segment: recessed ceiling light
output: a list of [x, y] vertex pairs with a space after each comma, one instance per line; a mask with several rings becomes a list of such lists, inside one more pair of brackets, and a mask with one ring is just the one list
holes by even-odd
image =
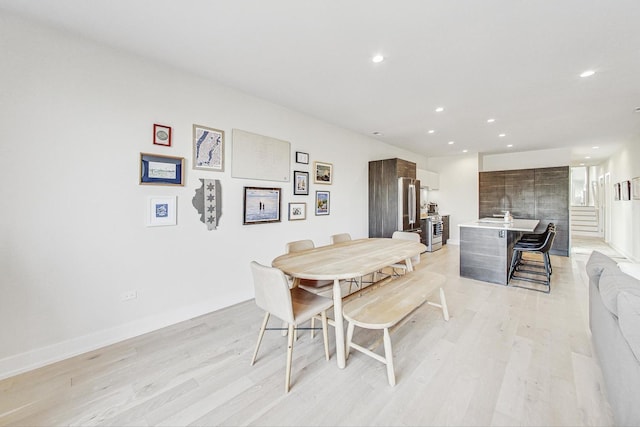
[[431, 129], [432, 130], [428, 130], [429, 135], [430, 134], [434, 134], [435, 132], [435, 130]]
[[456, 142], [453, 141], [450, 141], [449, 140], [448, 145], [452, 145]]
[[507, 147], [509, 148], [513, 147], [513, 144], [508, 144]]
[[506, 136], [506, 134], [504, 133], [502, 133], [498, 135], [500, 138], [501, 136], [501, 138]]
[[373, 135], [378, 136], [382, 136], [383, 134], [384, 133], [377, 131], [372, 132]]
[[582, 78], [593, 76], [595, 73], [595, 71], [591, 70], [586, 70], [580, 74], [580, 77], [584, 77]]
[[589, 159], [592, 157], [589, 156], [585, 156], [585, 159]]
[[465, 149], [464, 148], [463, 153], [467, 153], [468, 151], [469, 150]]
[[488, 120], [487, 118], [487, 123], [494, 123], [495, 121], [495, 119], [493, 118], [489, 118]]
[[592, 149], [599, 149], [599, 146], [593, 146]]
[[384, 56], [379, 54], [374, 56], [373, 55], [372, 62], [377, 63], [379, 63], [383, 61], [384, 60]]
[[444, 111], [444, 107], [438, 107], [434, 110], [437, 112], [442, 112]]

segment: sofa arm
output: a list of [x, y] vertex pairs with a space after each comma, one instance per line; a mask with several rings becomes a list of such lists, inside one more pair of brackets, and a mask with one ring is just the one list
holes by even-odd
[[618, 312], [618, 321], [621, 332], [630, 347], [639, 364], [640, 362], [640, 296], [623, 291], [618, 294], [617, 300]]

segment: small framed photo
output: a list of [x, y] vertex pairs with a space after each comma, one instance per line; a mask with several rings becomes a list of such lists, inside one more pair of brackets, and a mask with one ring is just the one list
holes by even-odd
[[621, 182], [621, 200], [626, 201], [632, 200], [631, 199], [631, 182], [628, 180], [626, 180]]
[[635, 200], [640, 200], [640, 177], [636, 177], [632, 179], [632, 199]]
[[184, 186], [184, 158], [145, 153], [140, 153], [140, 179], [139, 183], [142, 185], [169, 185]]
[[193, 169], [197, 169], [224, 172], [224, 131], [194, 124], [193, 127]]
[[330, 209], [330, 191], [316, 191], [315, 210], [315, 215], [329, 215]]
[[172, 145], [171, 136], [171, 127], [158, 124], [154, 124], [153, 129], [154, 129], [153, 144], [157, 145], [170, 146]]
[[150, 196], [148, 199], [148, 208], [146, 226], [175, 226], [177, 223], [176, 207], [177, 205], [176, 200], [177, 200], [176, 196]]
[[330, 163], [318, 162], [314, 162], [314, 182], [321, 184], [332, 184], [333, 170], [333, 165]]
[[308, 164], [309, 162], [309, 157], [308, 153], [300, 152], [296, 152], [296, 163], [304, 164]]
[[304, 171], [294, 171], [293, 190], [293, 195], [309, 195], [309, 173]]
[[302, 220], [306, 219], [306, 202], [290, 202], [289, 205], [289, 215], [288, 217], [289, 221]]
[[244, 188], [244, 203], [243, 224], [245, 225], [262, 223], [281, 222], [281, 188], [245, 187]]

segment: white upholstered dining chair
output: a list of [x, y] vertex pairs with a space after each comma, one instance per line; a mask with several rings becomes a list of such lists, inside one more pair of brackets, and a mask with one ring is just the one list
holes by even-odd
[[251, 362], [251, 366], [255, 363], [259, 348], [271, 314], [286, 323], [288, 331], [288, 346], [286, 363], [285, 392], [289, 392], [290, 386], [292, 356], [294, 341], [294, 331], [298, 325], [311, 319], [317, 315], [321, 315], [324, 344], [325, 358], [329, 360], [327, 324], [326, 311], [334, 305], [332, 299], [311, 293], [299, 288], [290, 289], [284, 273], [279, 269], [262, 265], [252, 260], [250, 264], [254, 283], [256, 305], [265, 311], [265, 315], [260, 330], [254, 353]]
[[[341, 233], [330, 236], [331, 244], [335, 244], [353, 240], [352, 239], [350, 233]], [[348, 294], [352, 294], [352, 288], [355, 284], [356, 290], [361, 290], [364, 282], [362, 277], [356, 277], [358, 278], [348, 279], [349, 283]], [[365, 283], [372, 283], [376, 280], [374, 280]], [[374, 277], [375, 279], [375, 273], [373, 273]]]
[[[316, 294], [325, 294], [332, 291], [333, 284], [333, 280], [322, 280], [300, 279], [298, 286], [303, 289]], [[315, 246], [312, 240], [307, 239], [301, 240], [289, 242], [285, 245], [286, 254], [298, 252], [305, 250], [313, 249]]]
[[[392, 235], [392, 239], [402, 239], [406, 240], [413, 241], [420, 243], [420, 235], [415, 232], [411, 232], [395, 231]], [[393, 271], [391, 275], [397, 276], [406, 273], [407, 269], [406, 263], [404, 262], [396, 263], [391, 265]], [[411, 262], [414, 267], [420, 262], [421, 258], [419, 254], [411, 257]]]

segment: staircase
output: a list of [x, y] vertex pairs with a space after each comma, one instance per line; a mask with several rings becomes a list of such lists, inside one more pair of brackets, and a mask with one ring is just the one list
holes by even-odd
[[598, 237], [603, 237], [599, 230], [599, 226], [598, 213], [593, 206], [572, 206], [570, 209], [570, 217], [571, 231], [572, 235]]

